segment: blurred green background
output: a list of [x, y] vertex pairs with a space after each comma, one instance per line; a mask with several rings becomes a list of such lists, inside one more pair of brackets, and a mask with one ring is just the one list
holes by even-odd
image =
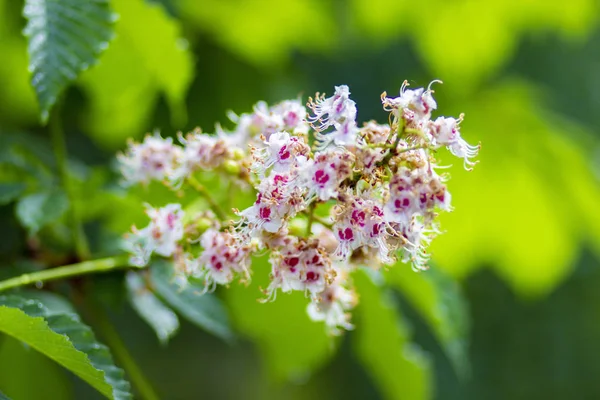
[[[68, 148], [95, 255], [108, 254], [116, 249], [118, 234], [128, 229], [140, 213], [138, 205], [110, 193], [119, 182], [113, 166], [115, 152], [124, 148], [127, 138], [139, 139], [156, 128], [167, 136], [199, 126], [209, 133], [217, 120], [227, 125], [226, 111], [247, 112], [258, 99], [270, 102], [331, 91], [334, 85], [349, 84], [361, 120], [387, 120], [379, 102], [380, 92], [396, 93], [405, 78], [417, 87], [439, 78], [445, 83], [435, 87], [438, 107], [444, 115], [466, 114], [461, 133], [471, 143], [481, 142], [480, 165], [466, 173], [455, 159], [449, 186], [456, 211], [442, 216], [443, 233], [432, 245], [434, 267], [459, 280], [468, 304], [471, 376], [460, 379], [424, 321], [399, 292], [390, 301], [402, 311], [404, 327], [433, 371], [423, 391], [436, 399], [599, 399], [600, 393], [600, 131], [600, 4], [595, 0], [424, 0], [420, 2], [371, 0], [161, 0], [112, 0], [111, 6], [120, 15], [114, 40], [95, 66], [86, 71], [67, 92], [62, 113], [68, 136]], [[414, 399], [415, 379], [390, 365], [390, 372], [364, 368], [351, 350], [362, 325], [336, 343], [314, 337], [323, 327], [284, 322], [289, 308], [297, 309], [289, 314], [303, 314], [303, 301], [287, 299], [269, 309], [253, 304], [257, 292], [235, 286], [225, 294], [234, 322], [245, 338], [230, 346], [186, 323], [168, 346], [160, 346], [152, 331], [137, 317], [113, 287], [122, 275], [100, 277], [95, 286], [98, 297], [113, 305], [112, 317], [133, 354], [165, 399], [342, 399], [385, 398]], [[53, 164], [46, 129], [39, 124], [37, 102], [29, 82], [22, 1], [0, 0], [0, 146], [13, 149], [10, 164], [35, 163], [40, 182], [48, 176], [42, 164]], [[43, 357], [6, 338], [0, 348], [0, 387], [14, 399], [95, 398], [91, 390]], [[17, 223], [12, 205], [0, 206], [0, 257], [8, 265], [25, 256], [42, 258]], [[56, 249], [68, 247], [68, 235], [59, 226], [40, 233]], [[2, 275], [11, 275], [11, 268], [0, 268]], [[3, 174], [17, 173], [4, 166]], [[376, 325], [377, 318], [363, 318]]]

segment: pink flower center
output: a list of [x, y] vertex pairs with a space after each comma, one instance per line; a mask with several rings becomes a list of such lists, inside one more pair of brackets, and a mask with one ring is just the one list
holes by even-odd
[[271, 213], [271, 209], [267, 207], [262, 207], [259, 212], [260, 218], [265, 220], [269, 220]]
[[323, 186], [327, 183], [329, 179], [329, 175], [323, 170], [317, 170], [315, 173], [314, 178], [315, 182], [321, 186]]
[[343, 230], [340, 229], [338, 232], [338, 235], [341, 240], [348, 241], [353, 240], [353, 232], [351, 228], [346, 228]]
[[289, 158], [290, 156], [291, 155], [289, 150], [288, 150], [286, 145], [285, 145], [280, 149], [279, 153], [279, 157], [281, 160], [285, 160]]

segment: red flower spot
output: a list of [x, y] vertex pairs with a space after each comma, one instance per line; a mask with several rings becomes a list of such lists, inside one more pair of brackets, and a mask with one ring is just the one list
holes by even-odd
[[267, 207], [262, 207], [259, 212], [260, 218], [265, 220], [269, 220], [271, 213], [271, 209]]
[[323, 186], [327, 183], [329, 179], [329, 175], [323, 170], [317, 170], [315, 173], [314, 178], [315, 182], [320, 185]]

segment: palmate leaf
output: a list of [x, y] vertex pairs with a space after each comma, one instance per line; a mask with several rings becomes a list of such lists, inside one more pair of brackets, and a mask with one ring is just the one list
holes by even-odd
[[19, 197], [25, 190], [27, 186], [23, 183], [19, 182], [9, 182], [7, 183], [0, 183], [0, 205], [4, 205], [9, 203], [13, 201]]
[[145, 283], [142, 274], [131, 271], [126, 274], [126, 283], [130, 304], [137, 313], [154, 331], [162, 344], [166, 344], [177, 332], [179, 328], [179, 321], [177, 315], [168, 307], [159, 300]]
[[399, 264], [387, 271], [385, 275], [388, 282], [400, 291], [403, 296], [420, 315], [437, 338], [459, 377], [466, 378], [471, 370], [467, 353], [469, 321], [467, 301], [461, 293], [458, 283], [440, 269], [433, 267], [427, 271], [415, 272], [407, 264]]
[[101, 51], [108, 47], [108, 42], [113, 34], [112, 24], [116, 16], [111, 12], [108, 0], [26, 0], [23, 15], [28, 21], [24, 33], [28, 40], [29, 66], [32, 76], [32, 84], [36, 92], [41, 112], [41, 118], [44, 123], [48, 120], [49, 113], [61, 92], [84, 70], [95, 63]]
[[402, 319], [398, 310], [394, 308], [391, 297], [379, 285], [375, 284], [366, 271], [358, 271], [354, 277], [360, 297], [360, 302], [355, 313], [356, 323], [356, 331], [353, 335], [354, 349], [358, 357], [381, 391], [384, 398], [389, 399], [427, 400], [432, 397], [432, 388], [433, 380], [431, 366], [428, 358], [414, 345], [410, 343], [408, 330]]
[[43, 227], [61, 218], [63, 214], [67, 211], [69, 204], [67, 196], [63, 191], [57, 190], [46, 190], [26, 196], [20, 199], [16, 207], [16, 213], [19, 220], [22, 225], [27, 228], [30, 234], [35, 234]]
[[90, 328], [82, 323], [76, 314], [53, 311], [49, 311], [41, 302], [12, 295], [8, 296], [0, 296], [0, 331], [21, 341], [52, 359], [87, 382], [110, 400], [131, 399], [129, 383], [125, 380], [123, 371], [115, 366], [111, 355], [107, 347], [97, 342]]

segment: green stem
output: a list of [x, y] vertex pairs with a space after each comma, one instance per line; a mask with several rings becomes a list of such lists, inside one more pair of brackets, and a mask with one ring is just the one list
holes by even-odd
[[53, 145], [54, 152], [61, 181], [70, 203], [70, 224], [72, 233], [72, 237], [76, 253], [80, 260], [85, 260], [90, 258], [89, 246], [84, 231], [77, 204], [73, 191], [72, 183], [68, 172], [67, 159], [67, 153], [65, 139], [65, 135], [62, 126], [60, 115], [60, 101], [55, 107], [52, 113], [49, 127]]
[[187, 179], [189, 184], [201, 195], [205, 198], [213, 212], [214, 212], [221, 221], [226, 221], [227, 217], [226, 214], [220, 206], [216, 201], [210, 194], [206, 187], [199, 182], [194, 176], [189, 176]]
[[308, 216], [308, 221], [306, 231], [306, 237], [308, 237], [311, 235], [312, 227], [315, 217], [314, 213], [316, 206], [316, 201], [313, 201], [309, 207]]
[[93, 319], [102, 337], [125, 371], [142, 398], [146, 400], [160, 400], [160, 398], [131, 355], [111, 322], [105, 312], [101, 307], [92, 304]]
[[45, 282], [93, 273], [106, 272], [120, 268], [129, 267], [128, 259], [127, 255], [106, 258], [88, 261], [44, 270], [23, 275], [5, 280], [0, 282], [0, 291], [22, 286], [33, 284], [39, 282]]

